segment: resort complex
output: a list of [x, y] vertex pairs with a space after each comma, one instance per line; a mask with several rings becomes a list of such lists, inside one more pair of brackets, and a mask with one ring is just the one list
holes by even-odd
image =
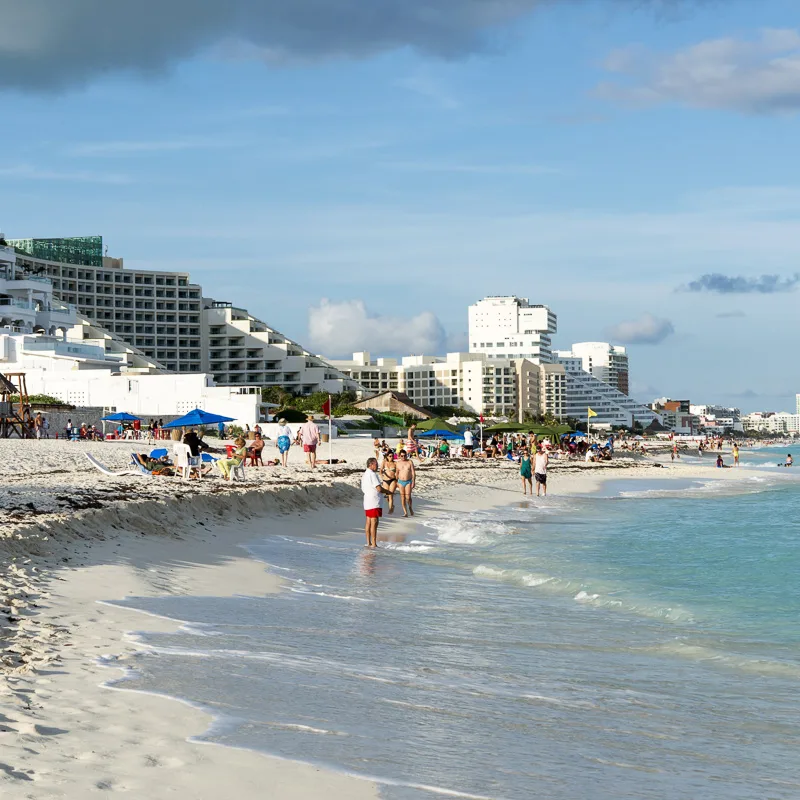
[[54, 396], [79, 407], [120, 408], [150, 416], [180, 414], [185, 407], [203, 407], [227, 413], [250, 425], [268, 418], [262, 391], [277, 386], [294, 395], [354, 392], [361, 408], [370, 409], [370, 398], [393, 392], [418, 409], [452, 408], [493, 418], [584, 420], [592, 409], [592, 424], [598, 427], [651, 427], [689, 434], [701, 428], [787, 433], [800, 432], [800, 415], [756, 413], [742, 419], [739, 410], [661, 398], [648, 406], [631, 397], [629, 357], [626, 348], [606, 342], [578, 342], [563, 350], [552, 347], [558, 328], [557, 314], [547, 306], [516, 296], [488, 296], [468, 307], [468, 351], [375, 358], [365, 350], [344, 361], [313, 353], [240, 306], [206, 296], [189, 273], [126, 268], [123, 259], [106, 256], [102, 236], [53, 239], [11, 239], [0, 247], [0, 372], [26, 371], [29, 391]]

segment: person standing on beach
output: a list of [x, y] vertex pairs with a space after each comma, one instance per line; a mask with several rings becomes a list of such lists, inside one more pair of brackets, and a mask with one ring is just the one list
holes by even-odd
[[287, 467], [288, 463], [288, 453], [291, 446], [292, 436], [291, 428], [288, 426], [285, 418], [281, 418], [278, 422], [277, 437], [276, 442], [279, 452], [282, 467]]
[[361, 479], [361, 488], [363, 495], [363, 505], [366, 519], [365, 530], [368, 548], [377, 548], [377, 533], [379, 520], [382, 515], [382, 495], [388, 492], [383, 487], [377, 472], [378, 468], [377, 458], [372, 457], [367, 460], [367, 467]]
[[521, 454], [520, 465], [520, 474], [522, 481], [524, 495], [528, 494], [528, 490], [530, 487], [530, 494], [533, 495], [532, 476], [532, 467], [530, 455], [526, 449], [523, 449]]
[[473, 432], [469, 429], [464, 431], [464, 449], [466, 457], [470, 458], [473, 456], [474, 448], [474, 436]]
[[414, 516], [412, 498], [412, 492], [415, 487], [416, 473], [414, 465], [404, 450], [399, 453], [399, 459], [397, 463], [397, 481], [404, 517]]
[[733, 443], [732, 449], [732, 453], [734, 462], [734, 466], [739, 467], [739, 449], [737, 444]]
[[316, 452], [320, 439], [320, 432], [318, 427], [314, 422], [313, 415], [307, 415], [307, 421], [301, 427], [299, 432], [303, 445], [304, 452], [306, 453], [306, 461], [313, 471], [316, 467]]
[[388, 451], [384, 457], [380, 473], [382, 484], [386, 490], [388, 501], [388, 513], [393, 515], [394, 509], [394, 494], [397, 489], [397, 468], [392, 451]]
[[549, 461], [549, 457], [547, 452], [541, 445], [536, 454], [534, 464], [534, 473], [537, 491], [537, 497], [540, 497], [540, 490], [546, 498], [547, 494], [547, 470]]

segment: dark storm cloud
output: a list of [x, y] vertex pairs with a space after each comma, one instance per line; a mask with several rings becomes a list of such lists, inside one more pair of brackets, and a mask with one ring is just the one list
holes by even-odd
[[685, 290], [691, 292], [712, 292], [720, 294], [749, 294], [756, 293], [767, 294], [782, 293], [794, 291], [800, 281], [800, 274], [785, 278], [775, 274], [763, 275], [756, 278], [749, 278], [742, 276], [730, 276], [719, 273], [710, 273], [702, 276], [698, 279], [689, 283]]
[[[245, 54], [274, 63], [338, 58], [364, 58], [379, 52], [407, 47], [439, 57], [454, 58], [479, 50], [489, 43], [492, 32], [545, 4], [542, 0], [318, 0], [85, 0], [0, 0], [0, 88], [51, 90], [82, 84], [104, 74], [125, 71], [156, 76], [176, 63], [212, 47], [224, 44], [227, 52]], [[648, 0], [655, 7], [687, 5], [692, 0]], [[640, 6], [643, 0], [609, 0], [611, 4]]]

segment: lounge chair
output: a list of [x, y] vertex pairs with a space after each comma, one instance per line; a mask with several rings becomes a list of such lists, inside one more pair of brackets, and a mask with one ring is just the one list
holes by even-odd
[[121, 471], [112, 471], [106, 467], [90, 454], [86, 452], [86, 456], [91, 465], [107, 476], [129, 476], [142, 474], [139, 470], [128, 469]]

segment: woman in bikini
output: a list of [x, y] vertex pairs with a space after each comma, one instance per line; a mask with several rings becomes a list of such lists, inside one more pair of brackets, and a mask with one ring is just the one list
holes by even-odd
[[388, 500], [388, 513], [392, 514], [394, 510], [394, 494], [397, 489], [397, 466], [394, 460], [394, 455], [390, 450], [385, 454], [380, 474], [382, 485], [386, 491]]

